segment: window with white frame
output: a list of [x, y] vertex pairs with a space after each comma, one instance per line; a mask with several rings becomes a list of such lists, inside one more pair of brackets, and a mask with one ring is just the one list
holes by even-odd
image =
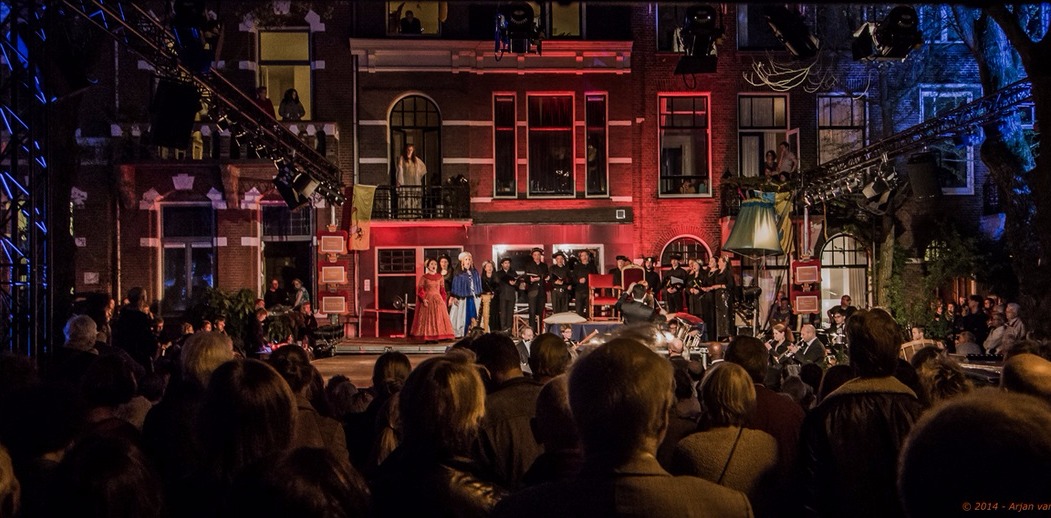
[[216, 256], [214, 243], [216, 227], [214, 210], [211, 204], [195, 205], [178, 205], [162, 206], [161, 214], [162, 244], [163, 248], [161, 308], [162, 314], [175, 315], [189, 308], [195, 298], [203, 295], [204, 290], [215, 285], [215, 266]]
[[697, 260], [702, 266], [706, 265], [711, 254], [710, 248], [705, 242], [694, 236], [682, 236], [674, 239], [665, 245], [659, 259], [659, 264], [664, 265], [670, 264], [670, 260], [673, 255], [677, 255], [681, 257], [681, 262], [684, 264], [691, 259]]
[[274, 104], [276, 114], [283, 98], [291, 89], [295, 90], [305, 110], [304, 120], [312, 119], [312, 106], [311, 33], [306, 30], [283, 30], [279, 31], [259, 31], [259, 84], [267, 88], [269, 97]]
[[693, 196], [711, 196], [711, 186], [709, 106], [709, 96], [705, 94], [669, 94], [658, 96], [659, 110], [659, 119], [660, 163], [659, 192], [662, 197]]
[[607, 140], [607, 96], [603, 94], [587, 94], [585, 105], [586, 143], [585, 153], [586, 163], [586, 183], [588, 196], [603, 196], [608, 195], [608, 170], [607, 153], [608, 149]]
[[[974, 148], [968, 138], [943, 139], [928, 147], [938, 161], [939, 180], [944, 195], [974, 195]], [[971, 102], [978, 88], [967, 85], [929, 85], [920, 87], [920, 120], [925, 121], [940, 116], [960, 106]]]
[[859, 149], [865, 146], [866, 114], [865, 100], [841, 95], [818, 95], [818, 155], [819, 163], [823, 163]]
[[527, 97], [528, 117], [528, 162], [529, 194], [533, 196], [572, 196], [574, 192], [574, 116], [572, 95], [531, 95]]
[[516, 106], [514, 94], [496, 94], [493, 101], [494, 145], [494, 197], [517, 197], [516, 170], [517, 172]]
[[751, 177], [764, 175], [765, 155], [773, 150], [775, 158], [779, 151], [778, 144], [787, 141], [788, 118], [787, 105], [787, 95], [741, 95], [738, 100], [739, 146], [741, 176]]
[[867, 274], [869, 263], [867, 250], [862, 242], [853, 236], [844, 233], [832, 236], [822, 247], [821, 258], [822, 291], [821, 312], [822, 316], [834, 306], [839, 305], [842, 295], [850, 295], [855, 304], [861, 307], [867, 300], [868, 278]]

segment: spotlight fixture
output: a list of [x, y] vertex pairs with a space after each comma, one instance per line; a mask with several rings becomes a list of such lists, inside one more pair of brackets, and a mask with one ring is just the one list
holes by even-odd
[[304, 174], [291, 165], [287, 161], [278, 166], [278, 172], [273, 182], [277, 190], [284, 200], [289, 208], [294, 210], [306, 204], [309, 200], [309, 196], [304, 196], [296, 189], [295, 184], [296, 179]]
[[783, 5], [765, 5], [763, 9], [763, 13], [774, 34], [792, 55], [799, 59], [809, 59], [815, 57], [820, 47], [820, 41], [811, 32], [803, 18], [798, 11], [788, 9]]
[[912, 50], [918, 48], [922, 43], [922, 34], [918, 28], [918, 18], [915, 9], [910, 6], [900, 5], [891, 10], [882, 22], [877, 23], [866, 23], [855, 31], [852, 46], [852, 54], [855, 60], [888, 60], [904, 61]]
[[715, 8], [709, 5], [696, 5], [687, 9], [683, 24], [679, 31], [680, 44], [684, 50], [684, 54], [678, 62], [674, 73], [680, 75], [703, 73], [715, 73], [717, 66], [717, 53], [716, 44], [721, 38], [724, 32], [721, 22], [717, 24], [716, 19], [718, 14]]
[[539, 55], [543, 52], [540, 37], [540, 31], [535, 21], [535, 13], [532, 6], [525, 2], [514, 2], [500, 9], [495, 19], [495, 29], [494, 33], [495, 45], [494, 51], [499, 58], [504, 53], [527, 54], [535, 48], [535, 52]]

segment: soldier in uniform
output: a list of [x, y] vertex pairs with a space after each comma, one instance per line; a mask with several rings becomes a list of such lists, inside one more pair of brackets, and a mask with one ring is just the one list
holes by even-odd
[[517, 272], [511, 269], [511, 258], [505, 257], [500, 260], [500, 268], [496, 274], [499, 287], [497, 294], [498, 311], [500, 320], [500, 330], [509, 331], [513, 328], [513, 318], [518, 295], [517, 278]]
[[551, 295], [552, 313], [558, 313], [567, 312], [569, 307], [570, 294], [569, 289], [571, 284], [570, 269], [566, 262], [566, 256], [563, 252], [559, 251], [552, 256], [555, 263], [549, 267], [549, 271], [551, 283]]
[[543, 250], [539, 248], [533, 248], [531, 254], [532, 260], [525, 266], [525, 274], [528, 280], [527, 295], [529, 315], [529, 326], [533, 329], [538, 329], [538, 316], [542, 316], [546, 303], [546, 295], [545, 284], [548, 279], [549, 275], [548, 265], [543, 262]]
[[674, 313], [682, 311], [683, 303], [682, 290], [688, 273], [680, 266], [681, 258], [679, 255], [672, 255], [670, 259], [671, 268], [664, 272], [663, 281], [662, 299], [665, 301], [667, 313]]
[[578, 253], [579, 260], [572, 271], [572, 278], [575, 284], [576, 312], [577, 314], [586, 318], [591, 317], [588, 313], [589, 301], [591, 296], [588, 275], [599, 273], [595, 263], [591, 261], [591, 255], [589, 251], [583, 250]]

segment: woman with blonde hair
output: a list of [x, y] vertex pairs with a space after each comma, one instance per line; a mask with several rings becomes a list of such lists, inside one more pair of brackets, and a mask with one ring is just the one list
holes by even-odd
[[468, 252], [461, 252], [458, 257], [460, 264], [460, 268], [452, 281], [452, 286], [449, 296], [450, 319], [453, 327], [453, 333], [456, 338], [461, 338], [473, 327], [472, 320], [476, 324], [479, 316], [480, 296], [482, 289], [481, 278], [478, 271], [473, 264], [473, 256]]
[[[445, 516], [488, 516], [495, 504], [507, 493], [482, 475], [482, 470], [471, 460], [470, 451], [477, 439], [479, 427], [485, 411], [485, 389], [477, 369], [463, 355], [446, 355], [425, 360], [411, 373], [398, 397], [401, 427], [401, 442], [380, 467], [373, 486], [374, 503], [377, 516], [420, 516], [432, 514], [435, 509], [442, 509]], [[405, 488], [413, 488], [413, 498], [406, 498]]]

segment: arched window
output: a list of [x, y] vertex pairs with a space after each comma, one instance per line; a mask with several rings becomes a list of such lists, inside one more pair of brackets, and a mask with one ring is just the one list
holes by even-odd
[[442, 179], [441, 168], [442, 160], [441, 137], [441, 116], [435, 103], [429, 99], [420, 95], [409, 95], [398, 101], [391, 110], [389, 119], [390, 139], [391, 186], [395, 184], [397, 158], [403, 151], [407, 145], [413, 145], [417, 156], [423, 160], [427, 167], [426, 185], [440, 185]]
[[868, 300], [868, 273], [869, 261], [868, 250], [861, 241], [850, 235], [845, 233], [835, 235], [826, 242], [822, 248], [821, 255], [822, 281], [822, 315], [833, 306], [838, 305], [843, 295], [851, 295], [853, 306], [864, 307]]
[[684, 266], [688, 259], [697, 259], [702, 265], [706, 264], [711, 253], [710, 249], [705, 242], [696, 237], [687, 235], [678, 237], [671, 240], [664, 248], [659, 259], [661, 265], [666, 265], [670, 264], [670, 259], [672, 255], [680, 255]]

